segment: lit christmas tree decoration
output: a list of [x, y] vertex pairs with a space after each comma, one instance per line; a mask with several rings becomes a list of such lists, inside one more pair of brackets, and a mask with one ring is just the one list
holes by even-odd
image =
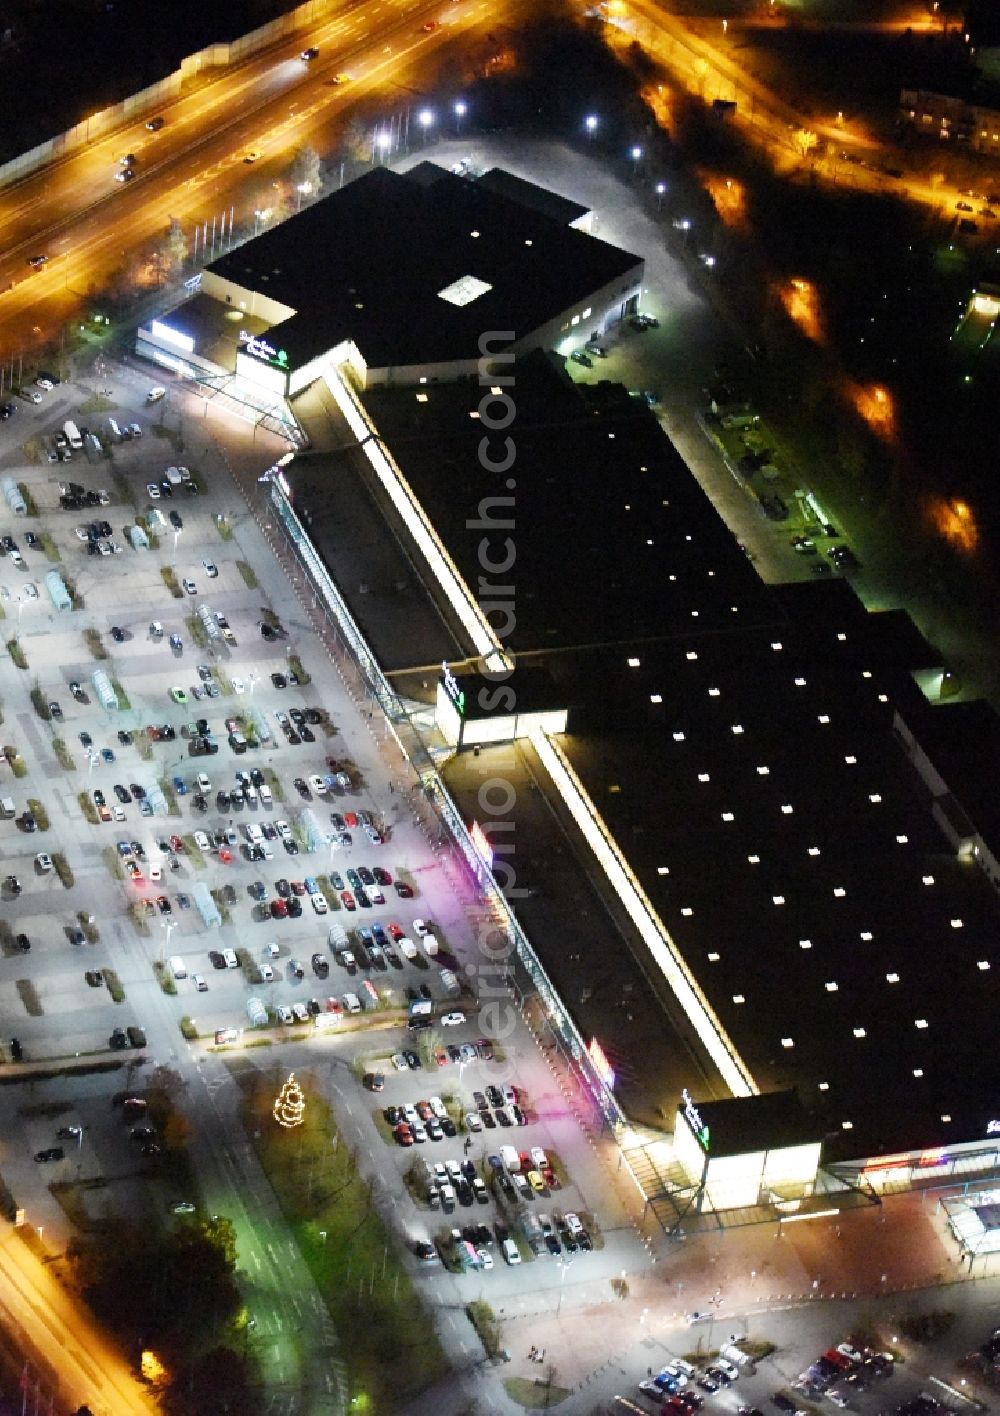
[[273, 1112], [274, 1119], [284, 1128], [291, 1128], [301, 1125], [304, 1119], [305, 1099], [302, 1089], [292, 1072], [282, 1087], [274, 1103]]

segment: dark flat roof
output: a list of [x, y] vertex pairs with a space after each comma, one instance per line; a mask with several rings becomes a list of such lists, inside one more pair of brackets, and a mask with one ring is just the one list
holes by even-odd
[[[349, 338], [354, 340], [369, 367], [378, 368], [478, 359], [483, 331], [510, 330], [517, 340], [640, 264], [641, 260], [504, 195], [440, 169], [438, 179], [429, 182], [426, 162], [416, 179], [379, 167], [209, 265], [210, 270], [240, 285], [266, 294], [292, 307], [297, 313], [272, 328], [271, 339], [287, 351], [293, 368]], [[438, 293], [464, 277], [474, 277], [491, 287], [463, 307], [448, 303]]]
[[[784, 621], [786, 611], [735, 547], [731, 536], [649, 410], [616, 384], [589, 390], [568, 380], [557, 357], [535, 354], [515, 365], [511, 389], [517, 415], [506, 432], [516, 444], [516, 487], [508, 514], [515, 520], [516, 564], [509, 578], [515, 583], [516, 626], [505, 642], [519, 654], [629, 638], [729, 633], [737, 626]], [[482, 423], [473, 416], [484, 391], [472, 380], [418, 389], [374, 388], [363, 400], [468, 583], [476, 586], [481, 576], [479, 504], [504, 492], [496, 473], [481, 465]], [[498, 549], [508, 533], [502, 530], [492, 538]]]
[[919, 701], [904, 714], [907, 725], [975, 826], [995, 853], [1000, 854], [1000, 800], [996, 785], [1000, 780], [1000, 720], [990, 705], [980, 701], [935, 704]]
[[268, 328], [267, 322], [228, 307], [206, 294], [197, 293], [181, 305], [159, 317], [159, 322], [178, 332], [190, 336], [195, 342], [195, 352], [229, 371], [235, 371], [237, 353], [240, 347], [239, 336], [241, 329], [256, 335], [263, 335]]
[[563, 224], [568, 225], [586, 215], [588, 208], [526, 179], [494, 166], [477, 179], [479, 185], [491, 191], [515, 201], [526, 207], [537, 211]]
[[931, 814], [929, 796], [892, 735], [893, 706], [914, 704], [918, 692], [903, 673], [880, 668], [861, 631], [818, 617], [780, 630], [652, 645], [628, 643], [585, 657], [576, 665], [576, 683], [600, 683], [603, 689], [572, 715], [565, 750], [691, 970], [762, 1088], [794, 1086], [835, 1137], [830, 1153], [856, 1157], [983, 1137], [995, 1111], [1000, 1067], [990, 1046], [1000, 1002], [1000, 901], [979, 869], [959, 863]]
[[769, 1150], [820, 1142], [823, 1138], [822, 1128], [803, 1106], [795, 1089], [744, 1098], [732, 1098], [702, 1102], [696, 1097], [692, 1098], [702, 1121], [709, 1131], [708, 1155], [711, 1160], [759, 1150]]
[[[921, 707], [911, 672], [940, 658], [901, 613], [868, 614], [846, 582], [834, 580], [765, 587], [647, 410], [617, 390], [600, 386], [589, 395], [568, 383], [549, 358], [534, 356], [515, 371], [517, 473], [514, 509], [516, 628], [506, 641], [523, 663], [543, 663], [572, 712], [563, 747], [684, 957], [763, 1090], [795, 1088], [829, 1140], [828, 1154], [847, 1158], [984, 1138], [995, 1111], [1000, 1065], [991, 1046], [1000, 999], [1000, 901], [976, 867], [959, 864], [931, 814], [929, 796], [892, 735], [893, 713]], [[366, 400], [404, 471], [466, 579], [477, 584], [481, 531], [466, 524], [498, 483], [477, 464], [478, 424], [468, 416], [480, 393], [470, 384], [430, 389], [426, 404], [404, 390], [374, 390]]]

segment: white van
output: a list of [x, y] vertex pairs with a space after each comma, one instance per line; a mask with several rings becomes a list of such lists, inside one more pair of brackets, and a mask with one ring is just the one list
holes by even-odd
[[521, 1256], [516, 1244], [513, 1239], [508, 1238], [503, 1241], [502, 1248], [503, 1257], [506, 1263], [511, 1266], [517, 1265], [522, 1262]]
[[261, 804], [265, 807], [271, 807], [273, 804], [273, 795], [270, 787], [263, 783], [257, 788]]
[[0, 816], [4, 819], [12, 819], [16, 814], [16, 808], [13, 798], [9, 797], [0, 798]]
[[361, 1012], [361, 1003], [357, 996], [353, 993], [345, 993], [343, 996], [344, 1006], [349, 1014], [354, 1015]]
[[174, 979], [183, 979], [187, 977], [187, 971], [185, 962], [181, 956], [172, 956], [168, 961], [170, 970]]
[[395, 942], [396, 947], [407, 959], [411, 960], [417, 957], [418, 952], [416, 947], [410, 939], [405, 936], [401, 936]]
[[70, 447], [75, 450], [80, 450], [83, 446], [83, 440], [76, 423], [68, 419], [63, 426], [63, 432]]
[[124, 435], [120, 427], [117, 422], [113, 417], [109, 417], [107, 421], [108, 428], [113, 439], [116, 443], [120, 443], [123, 439]]
[[521, 1168], [520, 1160], [518, 1152], [515, 1148], [509, 1145], [504, 1145], [500, 1147], [500, 1156], [507, 1171], [513, 1174], [520, 1172]]

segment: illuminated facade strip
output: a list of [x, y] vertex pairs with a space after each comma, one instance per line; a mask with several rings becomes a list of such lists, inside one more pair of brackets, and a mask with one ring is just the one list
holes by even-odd
[[476, 650], [490, 669], [501, 670], [511, 665], [492, 627], [438, 537], [419, 502], [394, 461], [388, 456], [384, 445], [348, 385], [338, 372], [327, 370], [324, 379], [352, 432], [365, 451], [375, 472], [416, 543]]
[[530, 739], [567, 807], [685, 1013], [733, 1096], [743, 1097], [755, 1095], [760, 1091], [750, 1072], [697, 983], [624, 858], [618, 846], [562, 750], [541, 731]]

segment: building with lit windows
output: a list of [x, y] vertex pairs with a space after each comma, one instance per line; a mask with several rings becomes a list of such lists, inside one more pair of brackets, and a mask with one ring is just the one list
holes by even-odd
[[474, 376], [484, 355], [518, 355], [596, 336], [638, 308], [644, 261], [586, 233], [587, 209], [499, 170], [474, 181], [425, 162], [402, 175], [381, 166], [212, 262], [202, 272], [188, 301], [139, 330], [137, 352], [201, 383], [208, 396], [219, 393], [280, 425], [294, 426], [295, 398], [324, 376], [342, 372], [358, 386], [425, 384]]
[[899, 116], [903, 125], [916, 135], [930, 137], [953, 146], [966, 148], [989, 156], [1000, 157], [1000, 110], [970, 102], [962, 98], [919, 90], [901, 90]]
[[[426, 641], [404, 642], [397, 613], [380, 629], [372, 599], [353, 597], [352, 608], [399, 692], [437, 722], [444, 778], [485, 859], [504, 860], [505, 840], [480, 807], [479, 785], [492, 774], [512, 782], [511, 832], [519, 851], [517, 913], [582, 1037], [596, 1039], [624, 1111], [646, 1137], [672, 1135], [670, 1158], [648, 1179], [662, 1223], [729, 1208], [771, 1219], [942, 1177], [988, 1174], [1000, 1165], [999, 1072], [990, 1047], [1000, 981], [999, 817], [987, 786], [1000, 766], [999, 723], [984, 705], [940, 703], [941, 659], [902, 613], [869, 614], [840, 576], [765, 586], [644, 405], [613, 385], [576, 386], [537, 354], [515, 365], [517, 492], [494, 526], [480, 513], [497, 480], [477, 459], [479, 387], [463, 380], [422, 389], [378, 385], [358, 394], [358, 407], [378, 438], [341, 458], [412, 553], [427, 527], [440, 558], [415, 556], [436, 627]], [[329, 473], [310, 459], [287, 468], [291, 499], [331, 566], [348, 553], [342, 503], [330, 503]], [[514, 672], [485, 673], [452, 579], [504, 634], [502, 647]], [[483, 541], [494, 559], [509, 536], [517, 565], [495, 580], [511, 587], [510, 614], [482, 569]], [[704, 1148], [687, 1120], [687, 1105], [707, 1121], [709, 1144]], [[498, 709], [497, 683], [513, 689]]]
[[[663, 1227], [732, 1208], [761, 1219], [809, 1212], [933, 1178], [1000, 1171], [1000, 1065], [991, 1046], [1000, 987], [1000, 820], [986, 785], [1000, 773], [1000, 727], [983, 706], [940, 703], [941, 659], [902, 613], [869, 614], [838, 574], [782, 586], [763, 583], [642, 400], [607, 382], [575, 386], [551, 351], [622, 318], [638, 297], [643, 265], [580, 231], [578, 209], [543, 210], [542, 199], [423, 166], [405, 178], [381, 169], [210, 267], [197, 297], [169, 317], [171, 336], [185, 335], [184, 308], [225, 322], [233, 366], [226, 378], [292, 411], [310, 379], [322, 381], [333, 422], [329, 444], [273, 470], [272, 502], [380, 700], [408, 735], [424, 735], [425, 786], [462, 825], [455, 840], [484, 889], [504, 879], [518, 928], [531, 943], [512, 952], [505, 980], [616, 1133]], [[517, 475], [501, 486], [486, 410], [510, 388]], [[514, 330], [503, 387], [475, 377], [482, 330]], [[507, 783], [503, 820], [482, 804], [483, 780]], [[328, 238], [329, 270], [314, 260]]]

